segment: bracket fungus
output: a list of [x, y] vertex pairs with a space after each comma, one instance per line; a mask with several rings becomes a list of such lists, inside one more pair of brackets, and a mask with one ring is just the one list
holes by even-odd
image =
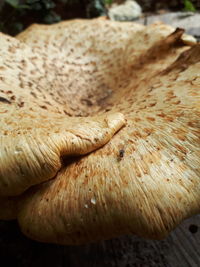
[[162, 239], [184, 219], [200, 211], [200, 45], [184, 34], [182, 29], [175, 30], [171, 27], [160, 23], [146, 26], [130, 22], [121, 23], [102, 19], [92, 20], [73, 20], [49, 26], [41, 25], [33, 25], [14, 38], [3, 34], [0, 35], [0, 172], [0, 219], [17, 219], [23, 233], [33, 239], [43, 242], [63, 244], [79, 244], [113, 237], [124, 234], [135, 234], [148, 238]]

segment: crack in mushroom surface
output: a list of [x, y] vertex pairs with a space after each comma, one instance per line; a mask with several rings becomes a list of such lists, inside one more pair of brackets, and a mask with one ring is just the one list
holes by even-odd
[[175, 30], [171, 27], [163, 24], [155, 24], [147, 27], [133, 23], [122, 23], [99, 19], [92, 20], [76, 20], [64, 22], [49, 26], [41, 25], [33, 25], [14, 38], [1, 34], [0, 85], [0, 114], [1, 118], [0, 133], [0, 219], [17, 219], [22, 231], [29, 237], [42, 242], [65, 244], [79, 244], [113, 237], [124, 234], [135, 234], [148, 238], [163, 238], [184, 219], [200, 211], [200, 45], [184, 34], [182, 29]]

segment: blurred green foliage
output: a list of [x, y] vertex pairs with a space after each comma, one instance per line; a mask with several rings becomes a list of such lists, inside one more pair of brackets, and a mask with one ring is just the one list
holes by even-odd
[[0, 6], [0, 31], [13, 35], [17, 34], [21, 31], [26, 27], [32, 23], [40, 23], [51, 24], [57, 22], [61, 20], [68, 19], [76, 17], [83, 18], [89, 18], [96, 17], [102, 15], [106, 15], [106, 10], [105, 5], [110, 4], [112, 0], [4, 0], [2, 6]]
[[114, 0], [104, 0], [104, 3], [107, 5], [111, 5], [113, 1]]
[[[103, 15], [107, 15], [107, 7], [117, 0], [0, 0], [0, 31], [7, 33], [11, 35], [15, 35], [20, 32], [28, 26], [33, 23], [42, 23], [49, 24], [61, 21], [62, 20], [76, 18], [90, 18], [97, 17]], [[198, 1], [190, 0], [181, 0], [179, 1], [175, 1], [177, 6], [179, 10], [190, 11], [194, 12], [200, 7], [197, 5]], [[165, 1], [151, 0], [145, 0], [149, 3], [153, 2], [166, 3], [167, 7], [173, 1], [167, 0], [170, 2]], [[142, 7], [144, 6], [144, 1], [141, 1]], [[138, 0], [139, 4], [141, 2]]]
[[189, 0], [184, 0], [184, 10], [183, 8], [184, 11], [195, 12], [196, 10], [196, 9], [193, 3]]

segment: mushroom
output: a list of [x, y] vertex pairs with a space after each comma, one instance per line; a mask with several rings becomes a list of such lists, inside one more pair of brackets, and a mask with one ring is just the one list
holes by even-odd
[[[56, 24], [51, 26], [33, 25], [15, 38], [1, 34], [0, 93], [0, 109], [1, 117], [0, 134], [0, 208], [0, 219], [17, 219], [23, 233], [33, 239], [43, 242], [63, 244], [80, 244], [109, 238], [124, 234], [136, 234], [147, 238], [162, 239], [184, 219], [200, 211], [200, 78], [199, 74], [200, 56], [200, 45], [183, 36], [183, 30], [160, 24], [145, 26], [132, 23], [122, 23], [99, 19], [92, 20], [75, 20]], [[184, 38], [189, 41], [190, 46], [185, 44]]]

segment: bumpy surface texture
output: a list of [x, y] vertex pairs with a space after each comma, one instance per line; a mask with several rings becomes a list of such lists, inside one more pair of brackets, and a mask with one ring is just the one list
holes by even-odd
[[78, 244], [131, 233], [150, 238], [162, 238], [184, 219], [200, 211], [200, 79], [199, 75], [200, 59], [200, 45], [191, 42], [191, 47], [184, 45], [183, 30], [175, 30], [167, 25], [157, 24], [146, 27], [132, 23], [113, 22], [101, 19], [91, 20], [77, 20], [64, 22], [50, 26], [33, 25], [15, 38], [1, 35], [0, 88], [0, 114], [1, 118], [0, 133], [0, 217], [6, 219], [16, 218], [23, 232], [28, 236], [39, 241], [66, 244]]

